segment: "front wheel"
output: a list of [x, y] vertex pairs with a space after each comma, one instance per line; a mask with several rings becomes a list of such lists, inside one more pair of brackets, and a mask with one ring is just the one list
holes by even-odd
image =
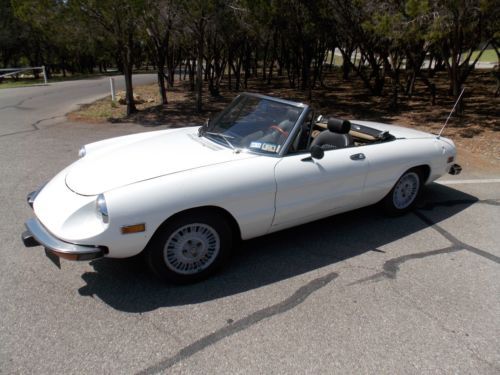
[[172, 282], [182, 284], [198, 281], [205, 278], [217, 270], [229, 257], [232, 245], [232, 235], [230, 227], [224, 217], [216, 212], [203, 211], [187, 213], [167, 222], [160, 227], [146, 250], [146, 261], [153, 272], [162, 279]]
[[413, 209], [420, 194], [422, 189], [422, 178], [420, 172], [416, 169], [411, 169], [402, 175], [391, 190], [382, 201], [383, 208], [387, 214], [394, 216], [403, 214]]

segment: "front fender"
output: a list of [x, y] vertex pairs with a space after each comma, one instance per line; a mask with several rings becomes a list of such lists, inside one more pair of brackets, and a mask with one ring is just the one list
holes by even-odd
[[[268, 233], [275, 211], [276, 184], [274, 174], [274, 167], [279, 159], [263, 156], [220, 165], [214, 165], [160, 177], [136, 183], [110, 191], [105, 194], [109, 215], [109, 235], [113, 236], [109, 242], [103, 242], [109, 249], [109, 257], [125, 257], [134, 255], [144, 248], [159, 226], [166, 220], [177, 213], [190, 209], [205, 206], [221, 207], [232, 215], [240, 228], [242, 240], [252, 238]], [[146, 223], [146, 231], [139, 233], [122, 235], [120, 231], [121, 226], [138, 224]]]

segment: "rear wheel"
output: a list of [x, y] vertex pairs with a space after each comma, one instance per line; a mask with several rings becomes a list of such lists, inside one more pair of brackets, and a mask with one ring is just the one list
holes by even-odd
[[214, 272], [225, 263], [230, 254], [232, 243], [232, 236], [231, 229], [223, 215], [216, 212], [204, 211], [187, 213], [168, 221], [161, 226], [148, 246], [146, 253], [146, 261], [153, 272], [162, 279], [176, 283], [188, 283], [197, 281], [205, 278]]
[[413, 209], [422, 190], [422, 175], [418, 169], [411, 169], [404, 173], [398, 180], [392, 189], [382, 201], [382, 204], [387, 214], [395, 216], [403, 214]]

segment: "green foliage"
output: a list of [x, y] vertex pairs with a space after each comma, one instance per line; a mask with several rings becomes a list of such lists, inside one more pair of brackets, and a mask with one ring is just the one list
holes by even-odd
[[[310, 90], [320, 81], [325, 59], [338, 47], [344, 52], [344, 67], [352, 68], [374, 93], [381, 94], [387, 75], [396, 83], [402, 68], [420, 74], [423, 59], [430, 55], [459, 73], [449, 79], [456, 84], [464, 83], [469, 66], [478, 56], [467, 53], [483, 47], [484, 42], [491, 42], [494, 48], [500, 45], [500, 7], [497, 0], [351, 0], [109, 0], [0, 0], [0, 63], [6, 65], [24, 61], [30, 64], [45, 65], [52, 69], [68, 69], [74, 71], [92, 70], [97, 64], [116, 65], [122, 69], [152, 61], [165, 66], [172, 73], [181, 61], [193, 64], [195, 59], [204, 67], [204, 78], [210, 86], [219, 84], [223, 74], [230, 72], [239, 81], [242, 75], [246, 79], [260, 68], [265, 79], [266, 72], [286, 74], [291, 85]], [[348, 58], [355, 50], [358, 55], [355, 61]]]
[[430, 5], [428, 0], [407, 0], [405, 4], [404, 5], [405, 12], [409, 18], [414, 19], [427, 15], [430, 11]]

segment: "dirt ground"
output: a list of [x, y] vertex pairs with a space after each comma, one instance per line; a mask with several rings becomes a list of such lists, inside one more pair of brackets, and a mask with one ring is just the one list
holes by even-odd
[[[259, 79], [252, 79], [244, 91], [255, 92], [308, 103], [312, 105], [319, 114], [349, 119], [370, 120], [397, 124], [435, 133], [439, 132], [454, 104], [454, 99], [447, 95], [447, 77], [445, 72], [438, 73], [433, 79], [437, 87], [436, 105], [432, 105], [426, 87], [420, 82], [416, 83], [414, 94], [411, 99], [402, 96], [398, 111], [392, 111], [389, 107], [389, 98], [385, 96], [380, 97], [370, 96], [360, 80], [353, 77], [350, 81], [343, 81], [339, 73], [327, 74], [323, 87], [314, 90], [312, 100], [307, 100], [307, 94], [299, 90], [289, 88], [287, 78], [275, 79], [270, 86]], [[443, 135], [454, 140], [459, 151], [459, 160], [465, 167], [474, 168], [491, 172], [500, 172], [500, 97], [494, 97], [496, 83], [492, 71], [474, 71], [467, 81], [464, 95], [465, 111], [463, 116], [452, 116]], [[124, 105], [113, 104], [109, 97], [84, 106], [68, 115], [70, 120], [89, 122], [132, 122], [147, 127], [166, 125], [173, 127], [202, 124], [207, 119], [219, 111], [233, 99], [238, 93], [222, 85], [220, 96], [215, 98], [204, 92], [204, 110], [201, 114], [195, 111], [194, 95], [190, 91], [186, 81], [176, 81], [175, 86], [168, 90], [168, 105], [160, 106], [157, 85], [136, 87], [135, 92], [141, 99], [150, 101], [137, 105], [139, 112], [127, 118]], [[389, 85], [386, 91], [390, 91]]]

